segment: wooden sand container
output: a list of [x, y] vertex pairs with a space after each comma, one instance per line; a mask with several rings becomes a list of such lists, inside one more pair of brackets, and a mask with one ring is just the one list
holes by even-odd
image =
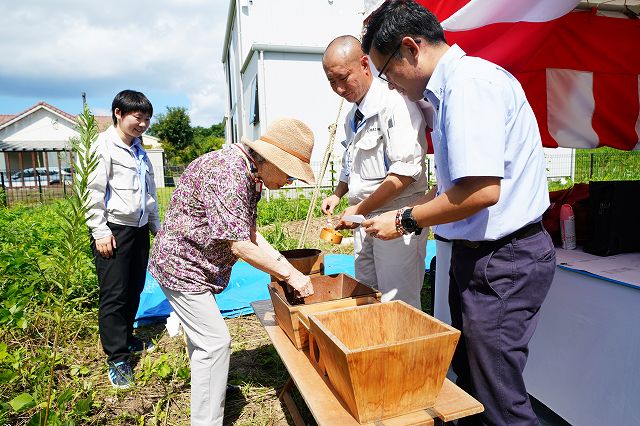
[[[310, 249], [306, 248], [304, 249], [296, 249], [280, 251], [280, 252], [292, 266], [305, 275], [320, 275], [324, 274], [324, 253], [318, 249]], [[277, 277], [271, 276], [271, 281], [277, 281]]]
[[324, 272], [324, 254], [321, 250], [305, 248], [306, 249], [296, 249], [280, 251], [281, 254], [299, 271], [306, 275], [323, 274]]
[[351, 414], [361, 423], [378, 421], [433, 406], [441, 389], [460, 335], [459, 331], [401, 301], [388, 302], [313, 314], [309, 316], [311, 338], [309, 350], [312, 362], [321, 373], [325, 371], [337, 394], [341, 397]]
[[360, 283], [348, 275], [344, 274], [310, 276], [311, 281], [314, 288], [314, 294], [306, 298], [296, 300], [290, 287], [277, 282], [269, 283], [269, 290], [277, 321], [279, 325], [291, 340], [297, 349], [302, 349], [308, 346], [308, 334], [309, 324], [307, 315], [334, 309], [380, 302], [381, 293], [372, 288]]

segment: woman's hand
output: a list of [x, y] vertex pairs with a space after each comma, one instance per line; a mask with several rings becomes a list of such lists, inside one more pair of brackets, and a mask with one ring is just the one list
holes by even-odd
[[395, 221], [397, 210], [393, 210], [367, 220], [366, 220], [361, 224], [367, 233], [373, 237], [383, 240], [389, 240], [400, 237], [402, 234], [396, 230]]
[[296, 270], [296, 272], [292, 273], [286, 281], [288, 285], [294, 288], [294, 290], [298, 293], [300, 297], [306, 297], [312, 295], [314, 292], [312, 284], [310, 278]]

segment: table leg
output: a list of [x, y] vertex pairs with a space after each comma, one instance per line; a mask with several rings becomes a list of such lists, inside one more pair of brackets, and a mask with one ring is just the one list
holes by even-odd
[[285, 384], [278, 397], [286, 406], [296, 426], [305, 426], [305, 423], [296, 406], [290, 393], [290, 389], [295, 386], [295, 385], [291, 377]]

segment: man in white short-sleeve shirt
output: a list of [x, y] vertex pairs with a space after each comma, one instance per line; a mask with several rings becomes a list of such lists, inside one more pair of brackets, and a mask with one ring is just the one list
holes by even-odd
[[433, 14], [413, 0], [390, 0], [369, 18], [363, 42], [364, 49], [389, 85], [416, 102], [424, 98], [434, 106], [433, 142], [435, 154], [437, 186], [412, 207], [384, 214], [363, 223], [367, 231], [388, 240], [426, 226], [434, 226], [434, 232], [452, 241], [449, 295], [452, 325], [462, 331], [462, 338], [457, 346], [452, 365], [458, 377], [457, 383], [481, 402], [486, 410], [481, 415], [460, 419], [457, 425], [539, 425], [532, 409], [522, 375], [528, 354], [528, 345], [537, 324], [539, 310], [552, 282], [555, 269], [555, 249], [540, 220], [549, 203], [545, 166], [538, 127], [532, 110], [518, 81], [501, 67], [484, 60], [467, 56], [457, 45], [448, 46], [442, 28]]
[[[346, 140], [342, 143], [345, 147], [339, 183], [333, 194], [322, 201], [322, 211], [331, 215], [342, 196], [348, 195], [349, 206], [342, 215], [363, 215], [367, 217], [392, 210], [414, 202], [424, 196], [427, 189], [425, 162], [425, 123], [421, 111], [417, 106], [373, 77], [369, 64], [369, 60], [362, 50], [360, 42], [353, 36], [340, 36], [329, 44], [323, 57], [323, 66], [332, 89], [346, 100], [354, 104], [346, 119], [345, 126]], [[355, 271], [357, 280], [379, 289], [388, 299], [399, 299], [421, 309], [420, 294], [424, 278], [427, 232], [409, 235], [392, 241], [383, 241], [367, 234], [358, 224], [340, 220], [335, 229], [354, 229]]]

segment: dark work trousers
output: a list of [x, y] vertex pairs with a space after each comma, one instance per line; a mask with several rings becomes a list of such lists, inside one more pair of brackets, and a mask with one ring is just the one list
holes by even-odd
[[459, 241], [453, 243], [451, 259], [449, 297], [452, 325], [463, 332], [451, 365], [458, 377], [457, 384], [484, 404], [484, 413], [461, 419], [457, 426], [480, 425], [500, 426], [507, 425], [539, 425], [538, 419], [532, 409], [522, 375], [528, 356], [528, 345], [537, 325], [539, 310], [549, 290], [555, 270], [555, 249], [548, 233], [543, 230], [531, 236], [493, 245], [484, 243], [477, 248], [472, 248]]
[[94, 239], [91, 241], [99, 284], [99, 330], [101, 342], [109, 362], [117, 362], [127, 360], [129, 356], [128, 344], [132, 336], [133, 325], [139, 304], [141, 293], [144, 287], [150, 246], [148, 225], [140, 227], [134, 227], [108, 223], [117, 243], [113, 258], [106, 259], [97, 252]]

